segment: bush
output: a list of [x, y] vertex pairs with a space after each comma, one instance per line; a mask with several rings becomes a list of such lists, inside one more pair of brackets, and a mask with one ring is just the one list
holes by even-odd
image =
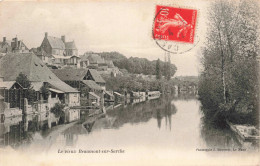
[[42, 94], [44, 100], [47, 100], [49, 95], [49, 85], [48, 84], [44, 84], [40, 89], [40, 91]]
[[65, 106], [63, 104], [57, 103], [54, 105], [55, 106], [51, 108], [50, 112], [54, 114], [56, 118], [61, 117], [65, 117], [65, 112], [63, 111]]

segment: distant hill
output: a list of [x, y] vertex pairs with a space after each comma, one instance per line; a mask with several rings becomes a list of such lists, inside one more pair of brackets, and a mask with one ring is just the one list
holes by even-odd
[[[157, 73], [155, 72], [156, 66], [156, 60], [152, 61], [147, 60], [149, 59], [143, 58], [132, 57], [128, 58], [126, 57], [122, 54], [117, 52], [104, 52], [100, 53], [96, 53], [98, 54], [103, 58], [106, 60], [112, 60], [115, 66], [116, 66], [121, 69], [126, 69], [129, 73], [140, 74], [142, 73], [146, 75], [154, 75]], [[171, 76], [172, 76], [176, 73], [177, 69], [177, 68], [174, 64], [170, 64]], [[164, 72], [164, 67], [165, 63], [161, 61], [162, 71], [163, 74]]]

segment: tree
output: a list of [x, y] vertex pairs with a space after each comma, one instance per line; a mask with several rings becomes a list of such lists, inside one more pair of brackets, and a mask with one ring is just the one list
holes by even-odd
[[[258, 31], [259, 19], [259, 7], [256, 1], [247, 1], [243, 0], [238, 3], [234, 3], [234, 1], [216, 1], [211, 4], [209, 11], [209, 17], [207, 38], [205, 46], [202, 52], [203, 56], [202, 60], [203, 70], [200, 77], [199, 86], [199, 95], [203, 106], [210, 107], [214, 109], [208, 109], [204, 114], [213, 117], [224, 114], [227, 118], [232, 119], [231, 115], [235, 115], [231, 112], [236, 112], [236, 115], [246, 111], [255, 114], [259, 114], [258, 107], [259, 86], [257, 69], [258, 65], [256, 58], [259, 54], [259, 35]], [[252, 119], [247, 119], [249, 123], [259, 123], [251, 118]]]
[[28, 78], [27, 75], [23, 74], [24, 73], [19, 73], [18, 77], [16, 78], [16, 82], [23, 86], [23, 88], [28, 88], [28, 90], [31, 86], [31, 83]]
[[[127, 58], [123, 55], [119, 53], [115, 52], [105, 52], [101, 53], [98, 53], [100, 56], [106, 60], [112, 60], [115, 66], [119, 68], [120, 69], [125, 69], [130, 73], [137, 74], [152, 75], [156, 75], [156, 64], [157, 60], [153, 61], [149, 61], [148, 59], [144, 58], [133, 57]], [[161, 67], [161, 72], [165, 77], [165, 72], [167, 71], [169, 75], [168, 74], [168, 78], [174, 75], [177, 69], [175, 65], [167, 62], [162, 62], [160, 63]], [[163, 66], [166, 66], [167, 64], [167, 69], [165, 70]]]
[[43, 84], [43, 85], [40, 89], [40, 91], [42, 95], [44, 100], [47, 100], [49, 95], [49, 85], [47, 84]]
[[29, 104], [33, 104], [31, 103], [34, 102], [36, 99], [36, 93], [33, 89], [31, 85], [31, 83], [26, 75], [22, 73], [19, 73], [19, 74], [16, 79], [16, 82], [20, 84], [20, 86], [21, 84], [24, 89], [25, 87], [24, 91], [25, 91], [24, 95], [25, 93], [24, 97], [28, 99]]
[[159, 57], [156, 63], [156, 79], [160, 80], [162, 75], [161, 72], [160, 60]]
[[57, 103], [54, 105], [55, 106], [51, 108], [50, 111], [51, 112], [56, 116], [54, 117], [59, 117], [65, 112], [63, 110], [65, 106], [63, 104]]

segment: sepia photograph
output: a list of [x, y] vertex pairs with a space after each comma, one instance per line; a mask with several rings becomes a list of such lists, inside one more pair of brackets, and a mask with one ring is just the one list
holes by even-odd
[[133, 0], [126, 1], [120, 0], [65, 0], [61, 1], [53, 0], [0, 0], [0, 166], [52, 166], [56, 165], [71, 166], [109, 165], [150, 166], [196, 165], [209, 166], [248, 166], [260, 164], [259, 142], [260, 70], [260, 0], [254, 0], [143, 0], [139, 1]]

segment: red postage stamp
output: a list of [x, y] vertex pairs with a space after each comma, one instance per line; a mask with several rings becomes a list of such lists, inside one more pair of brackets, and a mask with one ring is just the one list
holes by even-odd
[[197, 10], [191, 9], [177, 8], [166, 6], [158, 6], [160, 5], [156, 6], [156, 14], [154, 22], [153, 33], [153, 38], [156, 39], [162, 40], [173, 41], [189, 43], [193, 43], [194, 41], [195, 28], [197, 16]]

